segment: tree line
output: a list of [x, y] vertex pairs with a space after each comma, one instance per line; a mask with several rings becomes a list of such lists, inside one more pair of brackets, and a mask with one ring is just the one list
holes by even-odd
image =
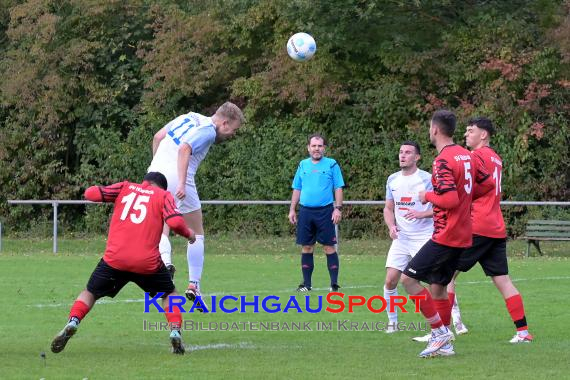
[[[461, 123], [455, 139], [460, 143], [466, 120], [479, 114], [493, 119], [499, 131], [492, 144], [506, 162], [501, 186], [506, 200], [567, 200], [569, 186], [570, 2], [561, 0], [478, 0], [373, 1], [369, 0], [213, 0], [209, 1], [79, 0], [0, 0], [0, 209], [0, 217], [8, 231], [32, 231], [50, 217], [51, 208], [36, 206], [8, 206], [7, 199], [79, 199], [87, 185], [141, 179], [150, 161], [152, 134], [175, 116], [191, 111], [210, 114], [227, 99], [243, 107], [248, 122], [235, 140], [213, 148], [196, 175], [201, 199], [289, 199], [291, 181], [298, 161], [306, 156], [306, 135], [321, 131], [329, 140], [329, 154], [341, 164], [347, 185], [346, 199], [384, 200], [386, 176], [398, 170], [397, 155], [400, 142], [415, 138], [423, 148], [422, 168], [429, 170], [435, 151], [429, 147], [427, 128], [430, 114], [441, 107], [455, 111]], [[212, 232], [231, 231], [276, 235], [290, 233], [285, 208], [257, 206], [237, 207], [205, 207], [206, 228]], [[109, 207], [63, 207], [61, 218], [70, 231], [103, 232]], [[383, 233], [382, 216], [377, 208], [348, 207], [343, 224], [347, 237]], [[299, 30], [312, 34], [317, 42], [317, 52], [313, 60], [301, 64], [288, 58], [285, 47], [288, 37]], [[520, 235], [525, 220], [536, 215], [569, 217], [563, 209], [505, 208], [511, 236]]]

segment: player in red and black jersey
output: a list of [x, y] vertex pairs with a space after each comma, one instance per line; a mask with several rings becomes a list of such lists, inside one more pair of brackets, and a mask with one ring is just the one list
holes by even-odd
[[176, 207], [172, 196], [167, 190], [167, 181], [163, 173], [151, 172], [146, 174], [142, 183], [122, 182], [107, 186], [92, 186], [85, 191], [85, 198], [91, 201], [115, 203], [111, 220], [106, 249], [104, 255], [93, 272], [85, 289], [78, 296], [69, 313], [69, 320], [64, 329], [52, 340], [51, 351], [57, 353], [62, 351], [70, 338], [74, 335], [81, 321], [91, 309], [97, 299], [105, 296], [114, 297], [129, 282], [133, 282], [152, 296], [160, 292], [164, 293], [163, 302], [166, 317], [171, 327], [170, 339], [174, 354], [184, 354], [185, 350], [181, 340], [180, 329], [182, 321], [180, 310], [176, 308], [169, 313], [168, 306], [168, 296], [178, 295], [170, 274], [162, 262], [158, 248], [164, 223], [178, 234], [188, 239], [191, 243], [195, 241], [195, 234], [187, 226], [182, 216]]
[[[456, 126], [456, 117], [451, 111], [441, 110], [434, 113], [430, 123], [430, 140], [439, 153], [433, 162], [432, 177], [433, 191], [419, 193], [419, 198], [422, 203], [432, 202], [434, 212], [434, 232], [432, 237], [420, 250], [403, 271], [402, 282], [409, 295], [425, 296], [425, 301], [420, 301], [420, 310], [432, 326], [432, 336], [425, 350], [420, 353], [420, 357], [439, 355], [446, 356], [455, 354], [451, 342], [453, 335], [447, 327], [450, 323], [451, 315], [451, 308], [446, 289], [454, 274], [459, 256], [464, 249], [472, 245], [472, 233], [470, 211], [474, 182], [487, 183], [489, 175], [473, 161], [470, 152], [453, 142], [453, 136]], [[420, 281], [430, 284], [430, 292], [421, 285]]]
[[[465, 134], [466, 144], [472, 151], [473, 156], [481, 161], [487, 172], [492, 173], [494, 188], [473, 201], [471, 212], [471, 217], [473, 225], [473, 245], [461, 254], [458, 263], [458, 271], [466, 272], [479, 262], [486, 275], [491, 277], [493, 282], [504, 298], [507, 308], [516, 327], [517, 332], [510, 342], [514, 343], [531, 342], [534, 338], [529, 334], [521, 295], [513, 284], [508, 273], [508, 266], [506, 252], [506, 230], [500, 206], [501, 194], [501, 180], [503, 165], [502, 159], [490, 146], [490, 140], [496, 129], [488, 118], [480, 117], [469, 121]], [[455, 290], [455, 280], [448, 285], [448, 293], [452, 294]]]

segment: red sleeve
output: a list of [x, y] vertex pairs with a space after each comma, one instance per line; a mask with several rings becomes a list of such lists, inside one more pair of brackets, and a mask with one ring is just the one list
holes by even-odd
[[169, 192], [165, 192], [164, 199], [163, 217], [167, 225], [176, 233], [187, 238], [191, 237], [190, 236], [190, 231], [187, 226], [180, 212], [177, 208], [174, 200], [172, 196]]
[[453, 190], [454, 191], [448, 191], [444, 193], [439, 195], [434, 192], [430, 191], [425, 194], [426, 200], [434, 205], [439, 207], [443, 209], [450, 209], [455, 207], [459, 205], [459, 197], [457, 191]]
[[474, 185], [473, 195], [472, 196], [473, 200], [477, 199], [483, 196], [495, 188], [495, 183], [491, 177], [489, 175], [482, 183], [476, 182]]
[[92, 186], [87, 189], [83, 195], [88, 201], [97, 202], [114, 202], [117, 197], [121, 191], [126, 182], [121, 182], [106, 186]]
[[485, 166], [484, 159], [479, 151], [474, 151], [471, 155], [473, 159], [472, 160], [474, 164], [475, 168], [475, 179], [476, 183], [481, 184], [487, 180], [490, 176], [489, 172]]
[[475, 151], [471, 153], [473, 160], [472, 161], [474, 165], [475, 180], [473, 192], [473, 199], [479, 198], [495, 188], [495, 183], [492, 179], [485, 165], [483, 156], [481, 151]]
[[426, 200], [443, 209], [448, 209], [456, 207], [459, 203], [459, 198], [452, 170], [450, 168], [447, 160], [443, 158], [438, 158], [436, 162], [435, 170], [436, 174], [436, 182], [434, 188], [434, 190], [426, 193]]
[[103, 198], [102, 199], [102, 194], [100, 190], [99, 186], [92, 186], [88, 188], [87, 188], [84, 193], [84, 198], [90, 201], [97, 202], [101, 202]]
[[190, 230], [187, 226], [185, 222], [183, 217], [180, 215], [174, 215], [165, 220], [166, 224], [176, 233], [186, 238], [190, 238]]
[[107, 186], [92, 186], [85, 190], [84, 195], [85, 199], [95, 202], [114, 202], [121, 190], [125, 183], [126, 182], [122, 182]]

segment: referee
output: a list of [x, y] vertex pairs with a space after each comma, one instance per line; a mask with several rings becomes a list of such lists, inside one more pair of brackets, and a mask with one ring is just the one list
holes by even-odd
[[[301, 161], [297, 169], [292, 186], [293, 190], [289, 215], [289, 221], [293, 224], [297, 224], [296, 243], [302, 246], [301, 263], [303, 282], [298, 286], [297, 291], [302, 292], [310, 291], [312, 287], [311, 281], [314, 264], [313, 252], [315, 243], [318, 242], [323, 245], [327, 260], [327, 265], [330, 277], [330, 291], [337, 291], [340, 287], [338, 283], [339, 261], [335, 246], [336, 242], [335, 225], [340, 222], [342, 215], [343, 192], [344, 182], [340, 167], [335, 160], [324, 156], [326, 144], [325, 138], [319, 134], [314, 134], [308, 137], [308, 150], [310, 157]], [[298, 216], [296, 212], [297, 204], [300, 204]]]

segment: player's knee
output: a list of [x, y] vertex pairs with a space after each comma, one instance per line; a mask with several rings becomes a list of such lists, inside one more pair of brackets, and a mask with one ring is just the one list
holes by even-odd
[[398, 279], [396, 278], [389, 278], [387, 277], [384, 285], [386, 289], [394, 289], [396, 288], [398, 283]]
[[511, 282], [509, 277], [504, 275], [499, 275], [501, 276], [492, 276], [492, 280], [494, 284], [498, 287], [503, 286]]
[[518, 293], [518, 291], [512, 282], [512, 281], [508, 275], [500, 275], [502, 276], [498, 276], [492, 277], [494, 283], [497, 288], [503, 293]]
[[404, 274], [402, 274], [400, 281], [405, 288], [407, 289], [412, 285], [415, 280], [413, 278], [409, 277]]
[[438, 284], [431, 284], [430, 287], [430, 294], [431, 292], [433, 298], [436, 299], [446, 299], [448, 298], [447, 293], [446, 286]]
[[325, 255], [326, 254], [332, 254], [336, 252], [336, 251], [335, 247], [331, 246], [324, 246]]

